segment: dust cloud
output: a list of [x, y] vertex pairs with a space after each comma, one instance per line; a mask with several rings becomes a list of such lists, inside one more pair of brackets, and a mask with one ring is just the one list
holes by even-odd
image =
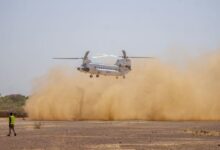
[[187, 61], [185, 69], [180, 69], [172, 65], [158, 61], [160, 60], [143, 61], [139, 62], [133, 61], [132, 71], [126, 77], [126, 79], [110, 77], [89, 78], [89, 74], [83, 74], [73, 70], [73, 68], [57, 67], [50, 70], [48, 74], [36, 80], [32, 94], [25, 105], [25, 109], [31, 119], [38, 120], [220, 120], [220, 53], [209, 55], [192, 60]]

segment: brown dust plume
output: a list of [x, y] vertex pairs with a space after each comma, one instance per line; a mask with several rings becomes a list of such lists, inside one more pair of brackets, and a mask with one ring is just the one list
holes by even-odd
[[162, 63], [158, 60], [138, 62], [133, 61], [132, 71], [126, 77], [126, 79], [110, 77], [89, 78], [88, 74], [79, 73], [71, 68], [58, 67], [50, 70], [48, 74], [38, 79], [31, 95], [26, 104], [25, 109], [31, 119], [40, 120], [220, 120], [220, 53], [199, 58], [195, 60], [188, 62], [186, 68], [181, 70], [174, 66]]

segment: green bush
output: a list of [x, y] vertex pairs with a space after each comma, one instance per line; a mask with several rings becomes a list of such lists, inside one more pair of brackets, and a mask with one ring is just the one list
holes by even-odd
[[25, 108], [23, 108], [28, 97], [22, 95], [16, 94], [12, 94], [14, 95], [1, 96], [0, 99], [0, 112], [4, 113], [3, 114], [10, 112], [14, 112], [16, 114], [25, 114], [24, 109]]

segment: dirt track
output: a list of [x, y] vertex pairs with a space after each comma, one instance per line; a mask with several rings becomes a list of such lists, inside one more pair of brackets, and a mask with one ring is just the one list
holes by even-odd
[[0, 150], [23, 149], [33, 149], [38, 150], [43, 149], [48, 150], [71, 149], [144, 149], [193, 149], [204, 150], [213, 149], [220, 150], [220, 122], [180, 122], [175, 122], [143, 121], [41, 121], [40, 129], [36, 129], [39, 121], [32, 121], [17, 119], [16, 130], [18, 134], [16, 137], [12, 136], [8, 137], [6, 136], [8, 132], [7, 119], [0, 119]]

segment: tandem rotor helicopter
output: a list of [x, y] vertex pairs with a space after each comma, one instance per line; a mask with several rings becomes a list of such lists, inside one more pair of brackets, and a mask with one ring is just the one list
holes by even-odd
[[115, 57], [119, 57], [114, 65], [109, 65], [96, 63], [92, 63], [92, 61], [88, 58], [89, 52], [90, 51], [86, 51], [84, 57], [80, 57], [64, 58], [58, 57], [60, 58], [52, 58], [55, 59], [82, 59], [82, 63], [80, 67], [77, 67], [77, 70], [84, 73], [89, 73], [91, 78], [92, 78], [94, 74], [97, 78], [101, 75], [108, 76], [115, 76], [117, 80], [119, 76], [122, 76], [124, 78], [127, 73], [131, 71], [131, 59], [128, 58], [154, 58], [152, 57], [128, 57], [126, 54], [125, 50], [122, 50], [122, 56], [113, 56]]

